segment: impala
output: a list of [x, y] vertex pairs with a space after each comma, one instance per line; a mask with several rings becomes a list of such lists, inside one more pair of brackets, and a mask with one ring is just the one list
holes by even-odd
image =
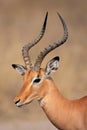
[[14, 101], [17, 107], [20, 107], [30, 103], [34, 100], [37, 99], [40, 105], [46, 114], [48, 118], [53, 124], [55, 127], [61, 130], [87, 130], [87, 96], [84, 97], [79, 99], [74, 100], [70, 100], [64, 97], [60, 92], [56, 86], [52, 78], [51, 77], [51, 73], [56, 71], [58, 69], [59, 65], [59, 57], [57, 56], [50, 60], [47, 64], [45, 68], [41, 68], [41, 64], [46, 55], [50, 52], [64, 43], [65, 43], [68, 37], [68, 32], [67, 27], [65, 22], [59, 13], [57, 13], [59, 17], [63, 27], [64, 33], [62, 39], [57, 41], [50, 45], [46, 48], [41, 51], [36, 60], [34, 65], [33, 66], [30, 58], [29, 51], [29, 50], [40, 41], [43, 36], [46, 29], [47, 17], [48, 17], [48, 13], [47, 11], [45, 18], [42, 28], [40, 33], [36, 39], [30, 43], [25, 45], [22, 49], [22, 54], [25, 64], [25, 66], [20, 65], [16, 64], [12, 64], [12, 67], [17, 70], [20, 74], [24, 76], [24, 82], [23, 86], [21, 90], [15, 98]]

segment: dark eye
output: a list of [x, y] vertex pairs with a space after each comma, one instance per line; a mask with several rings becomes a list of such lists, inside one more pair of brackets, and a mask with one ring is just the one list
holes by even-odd
[[34, 80], [33, 83], [38, 83], [42, 80], [39, 78], [38, 78]]

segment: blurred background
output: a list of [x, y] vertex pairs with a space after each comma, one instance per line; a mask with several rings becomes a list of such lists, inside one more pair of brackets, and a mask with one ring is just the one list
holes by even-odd
[[30, 53], [32, 58], [33, 64], [35, 60], [40, 51], [49, 44], [61, 38], [63, 33], [62, 26], [58, 17], [56, 13], [58, 11], [62, 16], [66, 22], [68, 27], [69, 37], [67, 42], [62, 46], [55, 50], [47, 56], [43, 62], [42, 67], [46, 67], [45, 66], [49, 59], [53, 58], [55, 56], [60, 56], [60, 65], [58, 70], [54, 75], [53, 73], [53, 78], [59, 89], [62, 94], [67, 98], [72, 99], [79, 98], [83, 96], [87, 95], [87, 71], [86, 73], [87, 67], [87, 40], [86, 42], [87, 34], [87, 0], [78, 1], [80, 0], [43, 0], [43, 1], [39, 0], [0, 0], [0, 67], [0, 106], [0, 130], [22, 130], [26, 129], [33, 130], [40, 129], [44, 130], [48, 129], [53, 130], [57, 130], [48, 120], [46, 116], [36, 101], [22, 108], [18, 108], [14, 105], [13, 100], [16, 95], [20, 89], [23, 83], [23, 79], [11, 66], [12, 63], [24, 64], [21, 54], [21, 50], [23, 45], [27, 43], [32, 41], [39, 33], [41, 29], [44, 19], [47, 10], [49, 13], [47, 25], [46, 32], [42, 40], [38, 44], [38, 45], [33, 48]]

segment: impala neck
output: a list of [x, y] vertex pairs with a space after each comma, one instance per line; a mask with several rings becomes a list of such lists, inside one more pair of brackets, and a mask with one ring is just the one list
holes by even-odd
[[[68, 115], [67, 116], [65, 115], [66, 113], [64, 109], [66, 108], [69, 103], [69, 100], [65, 99], [59, 91], [52, 80], [50, 81], [46, 81], [44, 88], [48, 90], [45, 90], [45, 94], [43, 95], [45, 95], [40, 101], [40, 105], [46, 114], [49, 119], [57, 128], [61, 128], [61, 126], [65, 126], [66, 125], [66, 121], [65, 121], [66, 119], [64, 121], [64, 122], [62, 122], [64, 117], [67, 117]], [[66, 107], [65, 105], [66, 103]]]

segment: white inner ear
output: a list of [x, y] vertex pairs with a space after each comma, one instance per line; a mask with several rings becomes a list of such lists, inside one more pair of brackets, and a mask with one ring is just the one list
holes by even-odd
[[58, 61], [54, 61], [54, 65], [52, 67], [52, 71], [54, 71], [55, 72], [58, 68], [59, 66], [59, 62]]
[[24, 75], [26, 72], [26, 70], [23, 66], [19, 65], [16, 64], [14, 68], [16, 71], [22, 75]]
[[58, 69], [59, 65], [59, 61], [54, 59], [50, 60], [52, 61], [49, 61], [46, 67], [46, 76], [50, 76], [51, 73], [54, 72]]

